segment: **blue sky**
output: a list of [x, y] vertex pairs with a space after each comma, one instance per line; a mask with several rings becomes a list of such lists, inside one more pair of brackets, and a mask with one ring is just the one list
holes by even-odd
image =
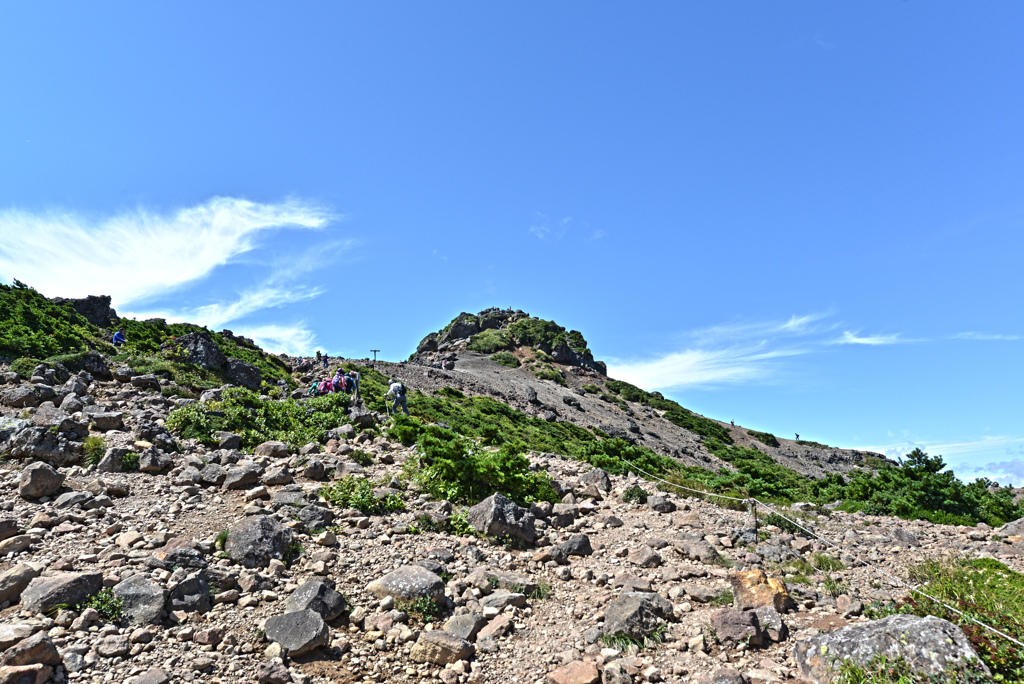
[[421, 337], [461, 312], [508, 305], [582, 331], [614, 375], [666, 393], [701, 413], [778, 434], [899, 455], [916, 446], [944, 455], [960, 474], [1024, 481], [1024, 427], [1020, 418], [1024, 324], [1020, 304], [1024, 234], [1023, 4], [1013, 3], [892, 2], [790, 3], [209, 3], [4, 4], [0, 17], [0, 278], [23, 280], [50, 296], [111, 293], [119, 313], [189, 320], [254, 336], [268, 348], [292, 353], [317, 349], [359, 358], [378, 347], [386, 359], [405, 358]]

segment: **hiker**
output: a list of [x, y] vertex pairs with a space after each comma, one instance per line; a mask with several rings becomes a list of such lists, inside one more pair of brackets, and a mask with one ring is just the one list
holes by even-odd
[[386, 398], [394, 394], [394, 399], [392, 407], [392, 412], [396, 414], [400, 404], [406, 416], [410, 415], [409, 411], [407, 407], [406, 390], [405, 385], [394, 378], [391, 378], [389, 384], [389, 390], [386, 395]]
[[345, 385], [343, 373], [340, 366], [336, 371], [336, 372], [331, 382], [334, 392], [345, 390]]
[[799, 441], [799, 434], [797, 433], [795, 433], [796, 440]]
[[324, 368], [328, 368], [328, 356], [325, 354], [322, 358], [322, 363]]
[[122, 328], [117, 330], [117, 332], [113, 336], [112, 342], [114, 347], [120, 347], [126, 343], [126, 337], [123, 328]]
[[320, 351], [318, 349], [316, 352], [316, 357], [317, 363], [320, 363], [321, 362], [321, 358], [322, 356]]
[[354, 389], [354, 394], [357, 399], [360, 395], [359, 394], [360, 374], [355, 370], [351, 370], [348, 374], [352, 380]]
[[735, 427], [735, 422], [733, 421], [735, 420], [731, 421], [731, 426], [734, 427]]

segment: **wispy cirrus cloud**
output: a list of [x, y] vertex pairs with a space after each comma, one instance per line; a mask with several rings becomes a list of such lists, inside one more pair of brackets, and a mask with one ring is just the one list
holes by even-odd
[[165, 310], [146, 311], [141, 313], [127, 312], [123, 315], [143, 319], [157, 317], [164, 318], [171, 322], [188, 322], [206, 326], [214, 329], [243, 318], [258, 311], [270, 308], [276, 308], [314, 298], [322, 294], [325, 290], [319, 287], [308, 287], [302, 286], [282, 287], [265, 284], [242, 292], [232, 301], [222, 301], [196, 307], [176, 309], [171, 311]]
[[316, 335], [306, 326], [305, 322], [301, 322], [292, 326], [272, 324], [241, 328], [234, 332], [253, 339], [262, 348], [273, 353], [284, 353], [295, 356], [302, 355], [312, 355], [316, 342]]
[[976, 332], [964, 332], [953, 335], [952, 339], [983, 341], [1010, 341], [1023, 339], [1017, 335], [991, 334]]
[[887, 335], [870, 335], [862, 336], [858, 333], [848, 331], [844, 331], [841, 337], [831, 342], [831, 344], [852, 344], [859, 345], [878, 346], [896, 344], [914, 341], [912, 340], [903, 339], [899, 333]]
[[[202, 204], [168, 213], [139, 209], [99, 218], [61, 210], [36, 213], [15, 209], [0, 210], [0, 276], [20, 279], [49, 294], [74, 297], [102, 293], [111, 295], [115, 306], [137, 303], [205, 278], [215, 269], [254, 249], [261, 234], [287, 229], [316, 230], [324, 227], [335, 217], [323, 206], [294, 198], [280, 203], [259, 203], [237, 198], [217, 197]], [[82, 275], [101, 272], [99, 280]]]

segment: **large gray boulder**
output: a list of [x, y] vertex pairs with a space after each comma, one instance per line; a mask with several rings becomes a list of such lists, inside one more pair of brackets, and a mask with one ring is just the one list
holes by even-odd
[[[65, 298], [57, 297], [50, 300], [55, 304], [62, 306], [67, 309], [71, 309], [82, 316], [90, 323], [98, 327], [105, 328], [112, 327], [118, 318], [116, 312], [111, 306], [111, 295], [90, 295], [83, 298]], [[90, 352], [96, 354], [98, 352]]]
[[46, 613], [55, 607], [62, 604], [73, 606], [83, 603], [87, 598], [100, 591], [102, 587], [102, 572], [60, 572], [49, 576], [39, 577], [31, 580], [21, 596], [24, 609], [36, 613]]
[[254, 451], [254, 456], [258, 457], [277, 458], [287, 458], [289, 455], [289, 449], [286, 443], [278, 441], [267, 441], [257, 446]]
[[0, 664], [7, 666], [21, 666], [39, 664], [54, 667], [62, 663], [61, 658], [50, 637], [44, 632], [39, 632], [16, 644], [5, 652], [0, 659]]
[[526, 509], [519, 506], [499, 493], [495, 493], [467, 510], [467, 519], [477, 532], [492, 537], [503, 537], [507, 536], [517, 538], [527, 543], [532, 543], [536, 540], [535, 520], [533, 515]]
[[189, 575], [172, 589], [169, 594], [167, 603], [168, 609], [173, 611], [178, 610], [189, 612], [205, 613], [210, 611], [212, 604], [209, 584], [204, 573], [200, 571]]
[[442, 666], [455, 663], [470, 658], [475, 652], [474, 646], [468, 641], [450, 632], [444, 631], [426, 631], [421, 633], [417, 642], [410, 651], [409, 657], [413, 662], [430, 663]]
[[713, 546], [707, 542], [702, 540], [697, 541], [681, 540], [670, 540], [670, 542], [677, 553], [685, 559], [692, 560], [711, 565], [718, 565], [722, 563], [721, 556]]
[[0, 403], [14, 408], [19, 408], [34, 407], [38, 405], [38, 398], [33, 390], [25, 386], [20, 386], [0, 392]]
[[370, 583], [365, 589], [379, 598], [390, 596], [396, 599], [411, 601], [422, 598], [429, 598], [438, 603], [444, 600], [444, 582], [439, 576], [418, 565], [410, 565], [401, 567]]
[[255, 391], [260, 389], [262, 381], [261, 371], [253, 364], [234, 358], [228, 358], [226, 361], [225, 374], [227, 380], [233, 384]]
[[43, 461], [56, 466], [63, 466], [75, 464], [81, 460], [81, 443], [70, 441], [61, 433], [55, 433], [44, 427], [29, 427], [15, 433], [7, 442], [4, 447], [13, 459]]
[[726, 648], [734, 648], [742, 643], [752, 646], [759, 647], [763, 645], [763, 636], [757, 614], [753, 611], [747, 611], [728, 609], [722, 609], [712, 613], [711, 624], [720, 643]]
[[585, 487], [592, 484], [596, 486], [599, 490], [607, 492], [611, 490], [611, 481], [609, 475], [602, 469], [598, 468], [594, 468], [580, 476], [580, 482]]
[[606, 607], [603, 633], [610, 637], [622, 636], [641, 641], [654, 632], [663, 621], [660, 617], [663, 613], [663, 609], [655, 599], [657, 595], [637, 592], [622, 593]]
[[114, 594], [122, 599], [122, 612], [132, 623], [141, 624], [155, 623], [159, 621], [164, 607], [165, 595], [162, 587], [152, 582], [141, 575], [133, 575], [115, 586], [112, 590]]
[[442, 344], [449, 341], [468, 338], [480, 332], [479, 322], [477, 316], [469, 313], [463, 312], [452, 321], [448, 328], [443, 331], [438, 341], [438, 345]]
[[465, 614], [453, 616], [444, 625], [442, 629], [470, 642], [474, 641], [476, 636], [481, 629], [488, 624], [488, 620], [479, 614], [473, 613], [465, 613]]
[[865, 667], [878, 655], [891, 660], [903, 658], [914, 673], [939, 674], [951, 669], [977, 667], [980, 660], [961, 629], [949, 622], [933, 616], [923, 618], [909, 615], [895, 615], [884, 619], [846, 626], [831, 633], [818, 635], [796, 643], [794, 647], [794, 655], [800, 675], [814, 684], [826, 684], [831, 681], [831, 669], [834, 662], [851, 661]]
[[19, 493], [24, 499], [39, 498], [45, 496], [51, 497], [59, 492], [65, 480], [65, 475], [57, 471], [48, 464], [41, 462], [35, 462], [23, 469], [19, 481]]
[[230, 529], [225, 546], [225, 552], [231, 560], [248, 568], [262, 568], [267, 566], [272, 559], [283, 560], [293, 540], [293, 532], [267, 516], [253, 516], [246, 518]]
[[265, 624], [265, 633], [267, 639], [280, 645], [288, 656], [300, 655], [327, 644], [329, 639], [329, 629], [321, 616], [313, 610], [304, 610], [275, 616], [268, 619]]
[[203, 330], [180, 336], [174, 340], [173, 345], [186, 362], [195, 364], [207, 370], [220, 370], [226, 365], [227, 359], [217, 346], [210, 333]]
[[326, 529], [334, 524], [334, 514], [330, 509], [316, 505], [310, 505], [301, 509], [298, 514], [299, 519], [303, 522], [309, 531]]
[[334, 619], [344, 611], [347, 605], [344, 597], [325, 582], [320, 580], [308, 580], [292, 593], [285, 602], [285, 612], [287, 613], [311, 610], [320, 615], [324, 620], [329, 621]]
[[91, 423], [90, 428], [96, 431], [103, 432], [123, 429], [123, 413], [118, 411], [113, 411], [109, 412], [93, 413], [89, 415]]

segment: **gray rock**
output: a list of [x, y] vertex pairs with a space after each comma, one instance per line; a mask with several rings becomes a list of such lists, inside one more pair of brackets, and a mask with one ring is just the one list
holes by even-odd
[[16, 408], [34, 407], [38, 405], [39, 400], [35, 392], [30, 388], [23, 386], [20, 386], [0, 392], [0, 404]]
[[279, 458], [287, 458], [289, 454], [289, 450], [287, 444], [279, 441], [270, 441], [259, 444], [254, 451], [254, 456], [258, 457]]
[[199, 331], [179, 336], [174, 340], [174, 345], [186, 362], [195, 364], [207, 370], [220, 370], [227, 364], [227, 358], [216, 344], [209, 332], [203, 331]]
[[222, 485], [224, 489], [229, 490], [244, 489], [259, 485], [259, 473], [257, 469], [250, 467], [232, 467], [227, 471]]
[[124, 684], [169, 684], [170, 678], [166, 672], [159, 668], [154, 667], [143, 673], [124, 681]]
[[285, 602], [285, 612], [287, 613], [311, 610], [320, 615], [324, 620], [329, 621], [337, 617], [347, 608], [347, 604], [343, 596], [322, 580], [308, 580], [292, 593]]
[[258, 684], [292, 684], [292, 679], [288, 668], [279, 662], [273, 661], [262, 662], [257, 668], [256, 673]]
[[169, 610], [179, 610], [187, 612], [195, 612], [204, 613], [209, 612], [212, 606], [212, 601], [209, 584], [203, 572], [198, 572], [190, 575], [171, 590], [168, 597], [167, 605]]
[[609, 475], [603, 470], [599, 468], [595, 468], [580, 476], [580, 481], [583, 486], [594, 484], [600, 490], [606, 492], [611, 491], [611, 481]]
[[443, 630], [451, 633], [465, 640], [472, 642], [481, 629], [489, 622], [481, 615], [473, 613], [465, 613], [465, 614], [454, 616], [445, 622]]
[[204, 484], [210, 486], [222, 486], [227, 476], [227, 471], [222, 465], [211, 463], [205, 466], [199, 473], [199, 480]]
[[494, 537], [503, 537], [507, 536], [517, 538], [527, 543], [533, 543], [536, 538], [536, 533], [533, 515], [526, 509], [520, 507], [499, 493], [495, 493], [467, 510], [467, 519], [477, 532]]
[[734, 648], [742, 643], [755, 647], [763, 646], [763, 637], [756, 613], [752, 611], [743, 611], [727, 609], [712, 612], [711, 624], [717, 638], [724, 648]]
[[662, 621], [659, 617], [661, 610], [654, 601], [653, 594], [647, 594], [630, 592], [621, 594], [613, 601], [608, 604], [605, 610], [605, 620], [603, 631], [606, 636], [622, 636], [642, 641], [656, 629]]
[[235, 433], [223, 431], [218, 431], [214, 433], [214, 437], [218, 440], [218, 448], [221, 449], [238, 450], [241, 446], [241, 436]]
[[149, 447], [139, 454], [139, 471], [151, 473], [160, 472], [169, 468], [173, 463], [172, 459], [155, 447]]
[[398, 599], [411, 601], [422, 598], [429, 598], [439, 603], [444, 600], [444, 582], [437, 575], [418, 565], [403, 566], [372, 582], [365, 589], [379, 598], [389, 596]]
[[103, 457], [96, 467], [97, 472], [102, 473], [118, 473], [122, 472], [123, 457], [129, 453], [129, 449], [112, 447], [107, 449]]
[[602, 669], [601, 680], [601, 684], [633, 684], [633, 680], [630, 674], [626, 670], [622, 663], [616, 661], [608, 664]]
[[102, 588], [102, 572], [90, 573], [60, 572], [53, 575], [33, 578], [22, 593], [22, 604], [26, 610], [36, 613], [47, 613], [60, 604], [79, 605]]
[[311, 610], [303, 610], [269, 618], [265, 624], [265, 631], [267, 639], [280, 645], [287, 655], [294, 656], [303, 654], [327, 644], [329, 639], [329, 628], [319, 614]]
[[452, 633], [443, 630], [439, 631], [422, 632], [417, 642], [411, 650], [409, 657], [414, 662], [427, 662], [442, 666], [470, 658], [475, 650], [472, 644]]
[[267, 566], [272, 559], [283, 560], [293, 539], [292, 531], [266, 516], [252, 516], [246, 518], [230, 530], [225, 546], [225, 552], [231, 560], [248, 568], [262, 568]]
[[557, 545], [557, 548], [561, 550], [566, 556], [588, 556], [594, 553], [589, 537], [585, 534], [575, 534], [565, 541]]
[[676, 507], [674, 503], [665, 497], [661, 496], [648, 496], [647, 504], [650, 509], [660, 513], [670, 513], [675, 511]]
[[84, 403], [74, 394], [68, 394], [63, 400], [60, 405], [60, 408], [70, 414], [73, 414], [77, 412], [82, 411], [85, 407]]
[[7, 518], [5, 519], [0, 519], [0, 540], [11, 537], [17, 534], [21, 531], [21, 527], [17, 519], [11, 518]]
[[139, 624], [157, 623], [164, 607], [165, 595], [162, 587], [150, 581], [141, 575], [133, 575], [113, 587], [114, 595], [122, 598], [122, 612], [132, 623]]
[[786, 546], [769, 544], [760, 545], [755, 548], [755, 554], [767, 561], [775, 563], [780, 563], [787, 560], [796, 559], [801, 556]]
[[829, 669], [833, 661], [851, 661], [863, 666], [868, 665], [875, 656], [883, 656], [891, 660], [903, 658], [914, 672], [926, 674], [939, 674], [946, 670], [976, 666], [980, 661], [961, 629], [949, 622], [933, 616], [923, 618], [909, 615], [895, 615], [883, 619], [850, 625], [830, 633], [818, 635], [796, 643], [794, 647], [794, 655], [800, 675], [814, 684], [824, 684], [830, 681]]
[[291, 483], [294, 479], [289, 468], [286, 465], [269, 468], [265, 471], [261, 479], [262, 483], [271, 486], [283, 485]]
[[714, 565], [719, 565], [722, 561], [721, 556], [713, 546], [705, 541], [670, 540], [670, 542], [677, 553], [685, 559], [694, 560], [705, 564]]
[[[108, 328], [113, 326], [117, 319], [116, 313], [111, 306], [111, 295], [91, 295], [83, 298], [66, 298], [56, 297], [51, 300], [53, 303], [66, 309], [71, 309], [82, 316], [92, 325], [102, 328]], [[89, 353], [99, 355], [97, 351]]]
[[262, 376], [260, 369], [253, 364], [234, 358], [228, 358], [226, 362], [225, 376], [231, 383], [257, 392], [261, 388]]
[[501, 590], [480, 598], [480, 605], [485, 608], [495, 608], [500, 612], [510, 605], [518, 607], [523, 607], [526, 603], [526, 596], [521, 593], [505, 591]]
[[317, 480], [317, 481], [326, 479], [327, 469], [323, 462], [317, 459], [310, 459], [306, 465], [302, 472], [302, 477], [312, 480]]
[[44, 632], [39, 632], [19, 642], [4, 652], [0, 660], [0, 665], [9, 666], [18, 666], [40, 664], [52, 667], [62, 664], [61, 658], [50, 637]]
[[313, 530], [324, 529], [333, 525], [335, 517], [333, 512], [329, 509], [316, 505], [309, 505], [301, 509], [298, 514], [299, 519], [303, 522], [308, 530]]
[[81, 506], [93, 498], [90, 494], [82, 491], [71, 491], [60, 495], [54, 502], [54, 506], [59, 509], [70, 508]]
[[749, 684], [750, 680], [746, 675], [736, 670], [729, 668], [720, 668], [713, 671], [710, 675], [710, 684]]
[[759, 626], [764, 636], [776, 643], [784, 641], [788, 638], [788, 627], [779, 613], [773, 606], [767, 606], [763, 607], [755, 608], [753, 612], [757, 615]]
[[95, 642], [94, 648], [97, 654], [104, 658], [113, 658], [127, 654], [130, 649], [129, 637], [121, 635], [108, 635]]
[[68, 439], [63, 433], [55, 433], [44, 427], [28, 427], [15, 433], [9, 438], [4, 447], [13, 459], [43, 461], [55, 466], [73, 465], [81, 460], [81, 445]]
[[365, 405], [361, 399], [353, 402], [349, 408], [349, 417], [353, 425], [363, 429], [372, 427], [375, 422], [374, 416]]
[[40, 575], [41, 570], [27, 564], [21, 563], [12, 567], [0, 574], [0, 603], [8, 602], [16, 604], [29, 583]]
[[69, 651], [65, 653], [63, 660], [63, 664], [66, 671], [71, 672], [79, 672], [85, 669], [87, 665], [83, 655]]
[[59, 492], [65, 480], [65, 475], [58, 472], [47, 463], [37, 462], [29, 465], [23, 469], [19, 479], [19, 494], [25, 499], [47, 496], [51, 497]]
[[156, 375], [150, 374], [146, 374], [142, 375], [134, 376], [130, 379], [132, 386], [141, 389], [149, 389], [159, 391], [160, 389], [160, 385], [159, 380]]
[[91, 423], [90, 426], [93, 431], [106, 432], [112, 430], [119, 430], [123, 429], [123, 413], [115, 411], [111, 412], [93, 413], [89, 415]]
[[920, 547], [920, 543], [916, 536], [909, 532], [901, 528], [896, 528], [891, 531], [891, 535], [894, 540], [895, 541], [902, 546], [913, 547]]

